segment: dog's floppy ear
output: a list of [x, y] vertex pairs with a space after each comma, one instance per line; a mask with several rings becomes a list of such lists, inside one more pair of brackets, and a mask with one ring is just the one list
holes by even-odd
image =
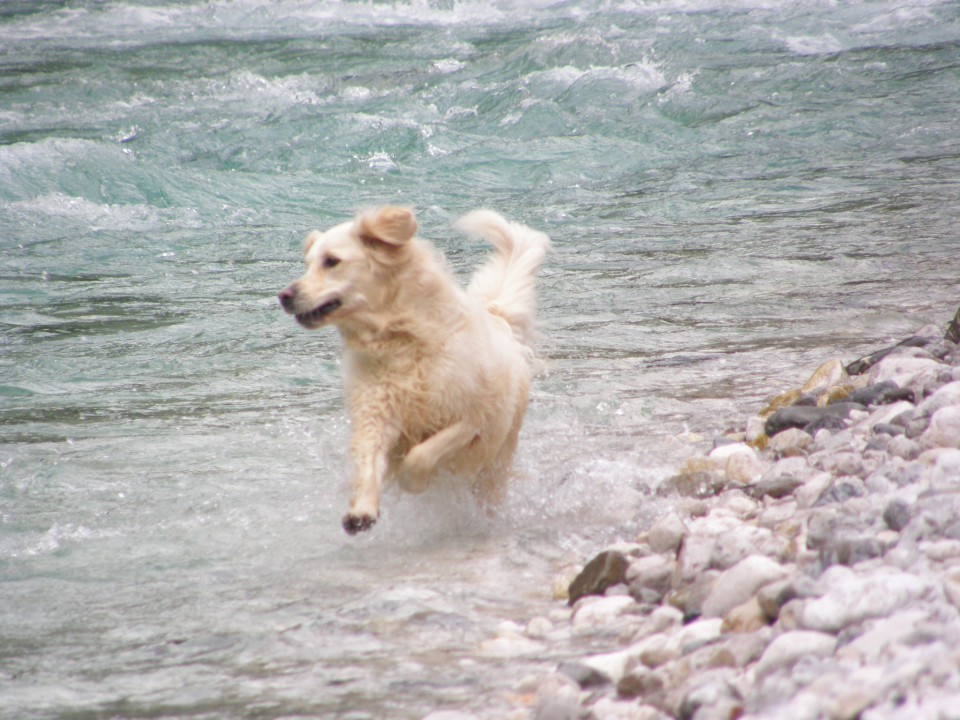
[[408, 207], [385, 206], [361, 213], [357, 219], [358, 234], [362, 241], [369, 244], [383, 243], [389, 246], [399, 247], [408, 242], [416, 233], [418, 226], [412, 209]]
[[304, 240], [303, 249], [303, 254], [306, 256], [314, 245], [323, 235], [320, 231], [314, 230], [309, 233]]

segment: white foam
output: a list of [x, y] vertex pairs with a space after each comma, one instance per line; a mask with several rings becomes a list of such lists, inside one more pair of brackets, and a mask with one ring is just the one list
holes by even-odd
[[844, 50], [844, 44], [831, 33], [824, 33], [826, 34], [815, 36], [794, 36], [783, 38], [783, 42], [790, 51], [799, 55], [810, 55], [833, 54]]

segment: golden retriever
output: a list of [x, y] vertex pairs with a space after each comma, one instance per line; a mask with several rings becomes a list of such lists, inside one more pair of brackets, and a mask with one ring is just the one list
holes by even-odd
[[379, 519], [381, 486], [390, 478], [407, 491], [420, 492], [438, 477], [465, 476], [482, 503], [493, 504], [502, 498], [527, 403], [532, 371], [535, 306], [534, 277], [551, 244], [545, 234], [506, 220], [490, 210], [477, 210], [463, 217], [456, 226], [466, 233], [492, 242], [496, 253], [475, 273], [466, 292], [457, 285], [441, 254], [430, 243], [415, 236], [418, 226], [411, 208], [387, 206], [360, 212], [353, 220], [307, 236], [305, 243], [306, 274], [279, 293], [280, 305], [308, 330], [335, 325], [343, 340], [346, 396], [351, 425], [352, 497], [342, 525], [350, 535], [368, 529]]

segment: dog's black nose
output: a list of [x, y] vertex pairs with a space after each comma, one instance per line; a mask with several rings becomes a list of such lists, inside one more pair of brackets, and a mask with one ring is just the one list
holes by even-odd
[[296, 293], [292, 286], [286, 288], [278, 293], [278, 298], [281, 305], [285, 310], [291, 310]]

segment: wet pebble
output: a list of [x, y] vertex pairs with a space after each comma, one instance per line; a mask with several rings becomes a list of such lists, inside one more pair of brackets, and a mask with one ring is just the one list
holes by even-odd
[[606, 551], [599, 554], [589, 562], [570, 584], [568, 591], [568, 604], [572, 605], [583, 596], [590, 595], [602, 595], [608, 587], [625, 582], [628, 563], [625, 554], [615, 551]]

